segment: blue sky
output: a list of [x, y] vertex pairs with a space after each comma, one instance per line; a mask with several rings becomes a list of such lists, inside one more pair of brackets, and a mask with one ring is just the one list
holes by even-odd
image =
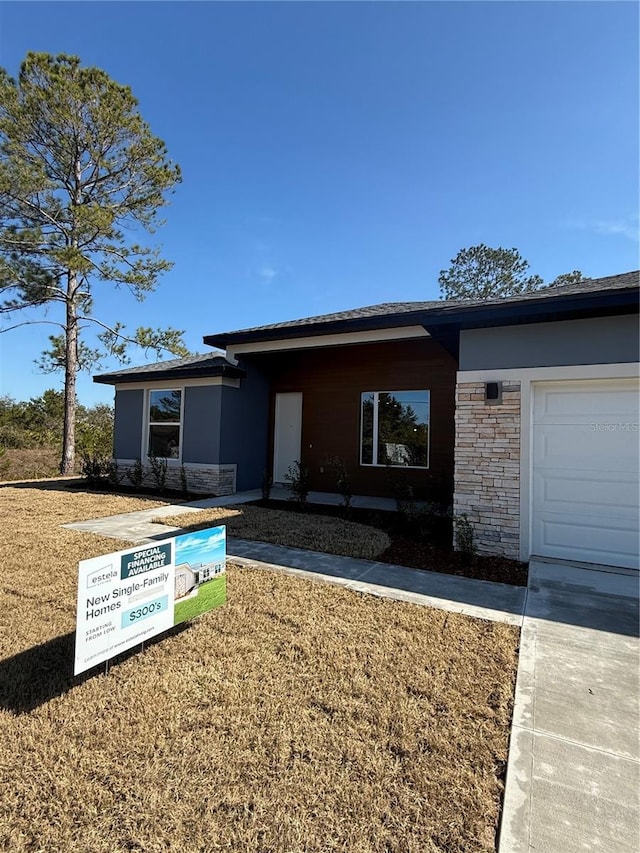
[[224, 561], [226, 552], [226, 528], [222, 526], [217, 526], [200, 531], [182, 535], [175, 538], [176, 549], [175, 564], [179, 565], [186, 562], [192, 565]]
[[[103, 320], [186, 329], [185, 341], [192, 351], [205, 351], [202, 335], [382, 302], [438, 298], [438, 274], [461, 248], [481, 243], [518, 248], [545, 281], [577, 268], [593, 278], [638, 267], [638, 5], [632, 2], [212, 3], [57, 3], [0, 3], [0, 64], [15, 76], [27, 50], [73, 53], [132, 87], [142, 114], [183, 169], [184, 179], [166, 212], [167, 225], [158, 233], [165, 256], [176, 264], [144, 304], [105, 286], [95, 302]], [[48, 326], [34, 326], [0, 336], [1, 392], [23, 400], [61, 384], [61, 376], [39, 374], [32, 361], [47, 344]], [[113, 390], [83, 377], [78, 385], [81, 403], [111, 402]], [[132, 364], [144, 362], [143, 354], [132, 351]]]

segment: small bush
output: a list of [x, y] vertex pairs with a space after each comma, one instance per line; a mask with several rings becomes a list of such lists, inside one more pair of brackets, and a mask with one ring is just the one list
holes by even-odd
[[332, 470], [335, 477], [337, 489], [342, 498], [342, 506], [348, 512], [352, 505], [353, 494], [350, 475], [343, 460], [339, 457], [332, 457], [327, 460], [328, 467]]
[[263, 473], [262, 484], [261, 489], [262, 499], [266, 501], [270, 500], [271, 491], [273, 483], [273, 478], [271, 472], [265, 469]]
[[85, 478], [88, 488], [97, 488], [106, 486], [109, 482], [110, 466], [110, 461], [101, 452], [89, 452], [83, 449], [80, 453], [81, 460], [80, 471], [81, 478]]
[[120, 485], [120, 474], [118, 464], [116, 459], [112, 459], [109, 463], [108, 468], [108, 479], [111, 486], [116, 487]]
[[167, 470], [167, 459], [164, 457], [159, 457], [152, 453], [151, 452], [148, 456], [152, 477], [156, 487], [161, 495], [163, 494], [166, 488]]
[[144, 469], [141, 461], [138, 457], [135, 461], [131, 469], [127, 470], [126, 475], [128, 480], [130, 481], [134, 488], [138, 489], [142, 486], [144, 479]]
[[297, 459], [288, 469], [283, 478], [287, 481], [286, 486], [292, 493], [291, 499], [297, 502], [300, 509], [305, 509], [309, 492], [309, 468]]
[[387, 464], [387, 473], [391, 489], [392, 495], [395, 499], [397, 512], [404, 516], [411, 516], [415, 509], [415, 496], [413, 486], [408, 481], [404, 472], [398, 470]]
[[455, 539], [456, 550], [471, 557], [475, 553], [474, 532], [473, 527], [467, 515], [465, 513], [455, 517], [454, 521]]

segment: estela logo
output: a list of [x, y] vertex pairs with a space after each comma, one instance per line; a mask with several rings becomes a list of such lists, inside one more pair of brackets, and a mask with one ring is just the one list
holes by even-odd
[[91, 588], [115, 579], [118, 577], [118, 573], [111, 563], [96, 570], [95, 570], [87, 575], [87, 588]]

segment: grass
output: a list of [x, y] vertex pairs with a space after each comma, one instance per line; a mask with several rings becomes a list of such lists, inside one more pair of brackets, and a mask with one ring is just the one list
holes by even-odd
[[156, 523], [193, 530], [222, 524], [226, 525], [228, 535], [240, 538], [358, 558], [375, 559], [390, 546], [390, 538], [385, 532], [369, 526], [333, 517], [243, 505], [232, 507], [216, 507], [202, 510], [195, 514], [181, 514], [167, 518], [158, 518]]
[[0, 587], [0, 755], [0, 851], [73, 853], [240, 851], [251, 853], [465, 853], [494, 850], [512, 701], [518, 634], [512, 627], [359, 594], [340, 588], [263, 571], [228, 566], [228, 602], [166, 638], [88, 678], [72, 679], [77, 560], [125, 547], [121, 542], [59, 528], [61, 523], [152, 506], [150, 501], [40, 488], [0, 488], [0, 537], [3, 559]]
[[225, 603], [226, 599], [226, 577], [224, 573], [220, 576], [210, 579], [199, 587], [197, 596], [188, 598], [175, 604], [174, 615], [174, 624], [176, 625], [186, 620], [194, 618], [208, 611]]

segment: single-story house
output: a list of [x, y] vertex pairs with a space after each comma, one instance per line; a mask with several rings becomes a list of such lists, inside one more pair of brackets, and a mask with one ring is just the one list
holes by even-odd
[[175, 567], [175, 600], [184, 597], [190, 593], [198, 583], [196, 573], [187, 562]]
[[534, 555], [638, 569], [639, 271], [497, 299], [391, 303], [203, 337], [206, 344], [224, 351], [97, 375], [95, 381], [116, 386], [114, 456], [121, 470], [152, 453], [167, 458], [171, 485], [178, 486], [185, 475], [190, 489], [223, 494], [260, 487], [266, 470], [280, 483], [291, 464], [299, 459], [308, 467], [312, 490], [338, 491], [329, 459], [338, 457], [349, 471], [354, 494], [392, 495], [399, 477], [409, 481], [417, 494], [452, 494], [454, 515], [468, 515], [479, 550], [525, 560]]

